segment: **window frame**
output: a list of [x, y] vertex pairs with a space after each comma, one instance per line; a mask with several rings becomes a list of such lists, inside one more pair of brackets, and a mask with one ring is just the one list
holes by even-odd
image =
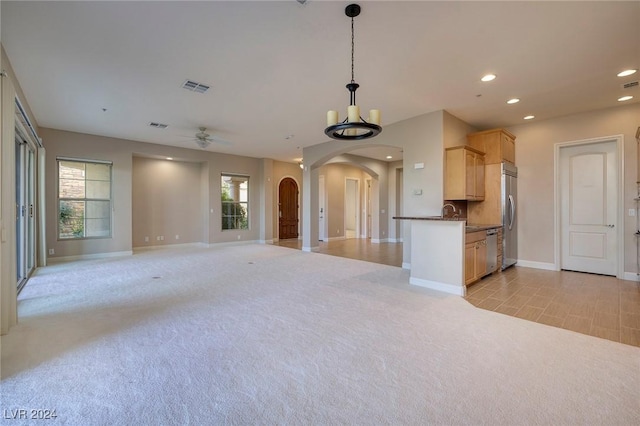
[[[89, 159], [64, 157], [56, 157], [56, 235], [57, 241], [72, 241], [102, 239], [109, 239], [113, 238], [113, 226], [114, 222], [113, 211], [113, 162], [109, 161]], [[109, 198], [90, 198], [86, 197], [86, 187], [85, 189], [85, 198], [76, 198], [60, 197], [60, 166], [62, 162], [71, 162], [85, 164], [85, 173], [87, 164], [107, 165], [109, 168]], [[77, 237], [76, 236], [66, 237], [61, 236], [60, 222], [61, 201], [80, 201], [84, 203], [84, 210], [85, 216], [83, 219], [83, 236]], [[108, 209], [109, 213], [108, 222], [109, 226], [108, 235], [92, 236], [86, 236], [86, 231], [87, 227], [86, 222], [86, 215], [87, 205], [86, 203], [91, 201], [108, 202]], [[84, 181], [86, 185], [86, 173]]]
[[[220, 189], [221, 214], [220, 218], [221, 232], [236, 231], [249, 231], [251, 228], [250, 220], [251, 216], [250, 207], [250, 177], [248, 174], [234, 173], [221, 172]], [[232, 178], [241, 178], [245, 179], [246, 185], [246, 201], [234, 201], [242, 206], [244, 205], [246, 213], [246, 228], [224, 228], [224, 217], [230, 217], [224, 215], [225, 208], [224, 207], [225, 203], [230, 203], [230, 201], [223, 201], [222, 197], [223, 193], [223, 186], [222, 182], [225, 177]], [[232, 217], [236, 217], [239, 215], [235, 215]]]

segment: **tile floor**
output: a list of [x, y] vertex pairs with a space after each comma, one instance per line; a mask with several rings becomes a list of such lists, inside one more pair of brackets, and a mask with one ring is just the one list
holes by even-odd
[[549, 271], [515, 266], [500, 273], [495, 273], [468, 287], [466, 300], [477, 307], [533, 321], [631, 345], [640, 346], [640, 284], [636, 282], [620, 280], [614, 277], [567, 271]]
[[[516, 266], [493, 274], [468, 287], [466, 300], [477, 307], [533, 321], [631, 345], [640, 346], [640, 283], [621, 280], [613, 277], [566, 271], [549, 271]], [[320, 243], [317, 252], [395, 266], [402, 266], [402, 243], [371, 244], [368, 239], [348, 239]], [[281, 246], [300, 249], [301, 241], [293, 239], [275, 243]]]

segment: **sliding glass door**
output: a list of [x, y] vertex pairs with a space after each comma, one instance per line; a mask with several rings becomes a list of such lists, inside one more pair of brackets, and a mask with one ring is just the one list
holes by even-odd
[[26, 283], [29, 276], [35, 268], [35, 234], [35, 150], [16, 130], [16, 153], [15, 157], [16, 165], [16, 234], [17, 287], [19, 292]]

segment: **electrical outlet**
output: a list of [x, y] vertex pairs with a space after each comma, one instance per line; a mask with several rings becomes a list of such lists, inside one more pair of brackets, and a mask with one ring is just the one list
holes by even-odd
[[179, 240], [179, 236], [177, 233], [175, 236], [176, 241], [177, 240]]
[[160, 236], [160, 240], [163, 241], [164, 241], [164, 236]]
[[160, 241], [160, 236], [157, 236], [156, 239], [158, 241]]
[[55, 254], [55, 250], [53, 249], [49, 249], [48, 252], [49, 255], [53, 255]]
[[239, 241], [241, 239], [241, 235], [238, 235], [237, 238]]
[[145, 242], [149, 242], [149, 237], [147, 236], [145, 236], [144, 239]]

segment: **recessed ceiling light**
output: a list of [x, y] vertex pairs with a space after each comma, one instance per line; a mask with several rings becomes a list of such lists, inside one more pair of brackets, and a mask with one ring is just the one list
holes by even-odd
[[526, 120], [530, 120], [536, 117], [533, 115], [528, 115], [522, 118]]
[[496, 75], [492, 74], [487, 74], [481, 78], [481, 81], [486, 82], [488, 82], [494, 80], [496, 77]]
[[631, 75], [637, 72], [637, 70], [635, 69], [627, 69], [629, 70], [625, 70], [617, 74], [618, 77], [623, 77]]
[[521, 100], [517, 98], [512, 98], [507, 101], [507, 104], [514, 104], [519, 102]]
[[171, 157], [166, 157], [166, 160], [173, 160], [173, 158]]
[[387, 155], [386, 158], [387, 159], [391, 159], [394, 158], [390, 155]]
[[633, 99], [633, 96], [629, 95], [625, 96], [618, 98], [618, 101], [622, 102], [625, 101], [632, 99]]

